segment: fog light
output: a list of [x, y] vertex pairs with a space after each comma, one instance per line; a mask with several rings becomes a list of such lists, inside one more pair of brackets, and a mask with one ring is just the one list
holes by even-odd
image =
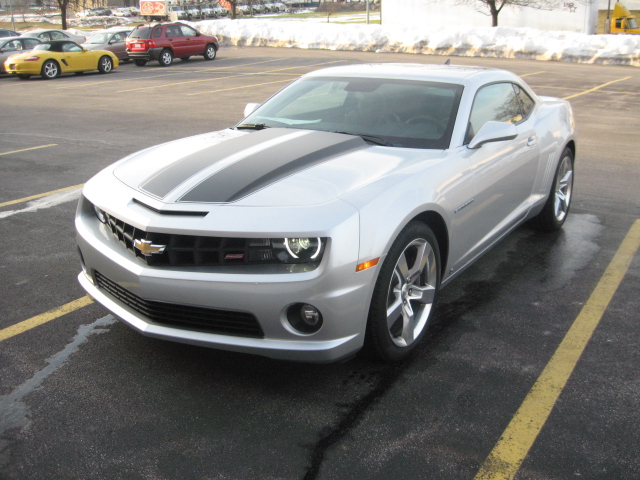
[[297, 303], [290, 306], [287, 311], [287, 319], [292, 328], [301, 333], [308, 334], [317, 332], [322, 326], [322, 315], [316, 307], [308, 304]]

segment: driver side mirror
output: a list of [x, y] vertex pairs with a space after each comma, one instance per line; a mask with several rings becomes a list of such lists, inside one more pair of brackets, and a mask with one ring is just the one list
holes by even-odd
[[516, 126], [514, 124], [494, 121], [487, 121], [480, 129], [472, 139], [468, 145], [468, 149], [477, 149], [487, 143], [511, 140], [517, 137], [518, 133]]
[[256, 110], [260, 105], [259, 103], [248, 103], [245, 107], [244, 112], [244, 116], [247, 117], [248, 116]]

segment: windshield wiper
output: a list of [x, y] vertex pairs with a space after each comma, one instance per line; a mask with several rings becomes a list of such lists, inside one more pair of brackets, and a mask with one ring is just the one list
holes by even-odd
[[258, 123], [256, 124], [241, 124], [237, 126], [236, 125], [236, 129], [244, 129], [261, 130], [266, 128], [270, 128], [269, 126], [263, 123]]
[[356, 133], [344, 131], [331, 131], [331, 133], [335, 133], [351, 135], [358, 136], [367, 142], [382, 146], [392, 146], [394, 145], [382, 137]]

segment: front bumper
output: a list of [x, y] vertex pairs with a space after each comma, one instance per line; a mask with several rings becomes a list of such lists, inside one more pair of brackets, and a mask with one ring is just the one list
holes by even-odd
[[[237, 268], [171, 268], [149, 267], [128, 251], [95, 216], [83, 198], [80, 202], [76, 219], [77, 239], [83, 262], [83, 270], [78, 280], [88, 294], [128, 325], [146, 336], [225, 350], [261, 355], [272, 358], [308, 362], [332, 362], [352, 355], [362, 347], [372, 288], [377, 272], [376, 268], [356, 273], [355, 268], [358, 257], [358, 242], [346, 241], [358, 237], [358, 216], [355, 212], [324, 235], [331, 238], [321, 263], [316, 269], [274, 274], [273, 270], [241, 266]], [[104, 276], [137, 298], [179, 306], [249, 313], [255, 317], [263, 333], [261, 338], [215, 333], [195, 328], [182, 328], [156, 322], [120, 300], [106, 289], [99, 286], [97, 275]], [[307, 303], [316, 307], [323, 315], [323, 327], [313, 335], [296, 331], [287, 321], [287, 308], [296, 303]], [[151, 212], [149, 221], [153, 222], [155, 214]]]

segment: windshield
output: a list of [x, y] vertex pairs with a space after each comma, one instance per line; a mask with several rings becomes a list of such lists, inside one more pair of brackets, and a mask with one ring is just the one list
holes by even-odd
[[448, 148], [463, 87], [461, 85], [410, 80], [369, 78], [313, 77], [298, 80], [278, 93], [243, 121], [241, 126], [254, 125], [261, 128], [274, 127], [284, 127], [339, 132], [374, 138], [380, 143], [391, 146], [416, 148], [443, 149]]
[[92, 36], [88, 39], [86, 43], [91, 44], [101, 44], [108, 43], [109, 39], [109, 34], [105, 33], [97, 33]]

